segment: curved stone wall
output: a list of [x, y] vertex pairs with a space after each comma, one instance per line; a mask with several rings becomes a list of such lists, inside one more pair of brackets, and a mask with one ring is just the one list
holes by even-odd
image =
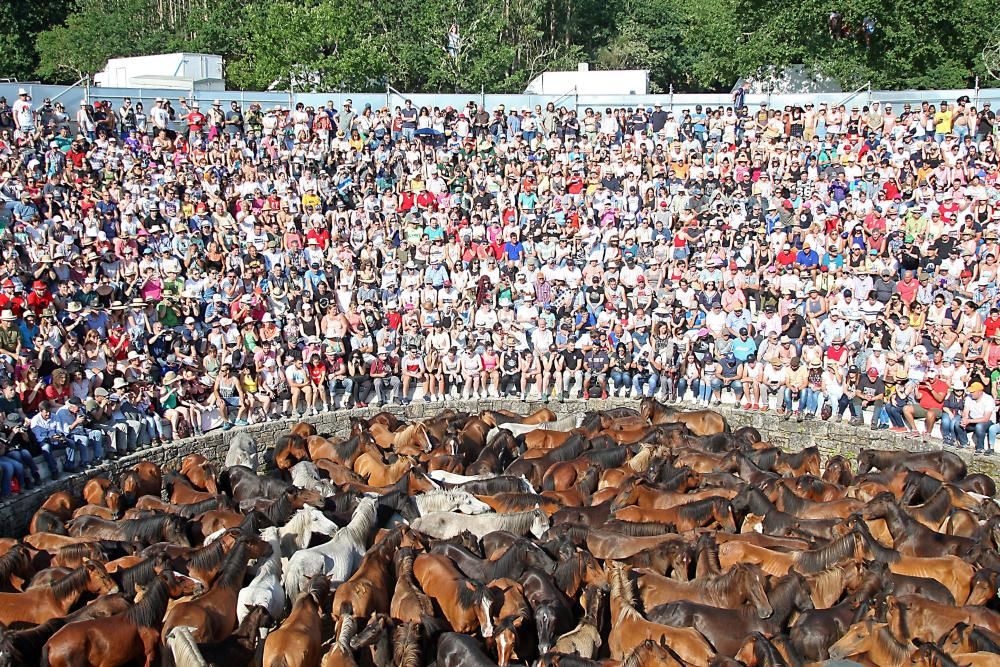
[[[149, 448], [68, 477], [47, 483], [40, 488], [11, 497], [0, 504], [0, 536], [17, 537], [24, 533], [32, 516], [40, 504], [52, 493], [63, 489], [79, 495], [87, 479], [97, 474], [104, 474], [114, 478], [138, 462], [146, 460], [157, 463], [165, 470], [177, 469], [182, 459], [190, 453], [201, 453], [217, 464], [224, 462], [233, 435], [240, 432], [250, 433], [261, 450], [268, 449], [296, 420], [277, 420], [224, 432], [219, 431], [197, 438], [189, 438], [156, 448]], [[892, 449], [929, 450], [941, 449], [939, 442], [925, 443], [884, 430], [878, 431], [821, 421], [785, 421], [773, 413], [749, 412], [722, 405], [719, 409], [734, 427], [749, 425], [758, 429], [765, 440], [791, 451], [814, 445], [819, 447], [825, 458], [838, 453], [853, 459], [862, 447]], [[328, 412], [302, 420], [314, 424], [320, 432], [340, 435], [349, 431], [349, 419], [353, 416], [368, 417], [384, 410], [406, 419], [418, 419], [434, 416], [447, 407], [473, 412], [485, 409], [501, 409], [526, 414], [546, 406], [559, 417], [595, 410], [617, 407], [638, 407], [638, 401], [626, 399], [586, 400], [547, 403], [506, 399], [487, 399], [438, 403], [417, 403], [406, 406], [390, 406]], [[975, 457], [960, 451], [971, 471], [982, 472], [996, 478], [1000, 477], [1000, 458]]]

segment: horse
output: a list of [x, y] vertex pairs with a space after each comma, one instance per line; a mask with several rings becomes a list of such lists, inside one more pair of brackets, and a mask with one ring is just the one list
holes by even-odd
[[963, 556], [969, 553], [974, 545], [974, 541], [968, 538], [946, 535], [931, 529], [914, 519], [898, 506], [891, 494], [883, 493], [878, 495], [863, 508], [860, 514], [866, 520], [883, 519], [893, 539], [893, 547], [902, 554], [921, 557]]
[[377, 665], [390, 665], [393, 659], [393, 650], [391, 639], [392, 619], [384, 614], [372, 613], [363, 631], [359, 632], [350, 642], [351, 649], [356, 651], [366, 648], [370, 650], [370, 664]]
[[184, 457], [181, 462], [181, 466], [179, 472], [197, 489], [211, 493], [218, 494], [218, 489], [216, 475], [214, 467], [205, 456], [199, 453], [193, 453]]
[[322, 658], [321, 667], [357, 667], [358, 663], [354, 659], [351, 643], [357, 632], [357, 625], [356, 620], [352, 614], [344, 614], [337, 621], [335, 632], [336, 641], [332, 645], [330, 649]]
[[625, 507], [614, 513], [616, 518], [627, 521], [668, 523], [674, 525], [678, 533], [715, 524], [725, 531], [736, 532], [736, 523], [730, 501], [723, 497], [715, 496], [666, 509], [649, 509], [633, 506]]
[[413, 563], [416, 556], [414, 549], [407, 547], [399, 549], [393, 557], [395, 569], [396, 581], [391, 600], [389, 613], [392, 618], [402, 623], [420, 624], [427, 618], [431, 618], [435, 615], [432, 601], [420, 588], [413, 576]]
[[192, 633], [197, 642], [220, 641], [233, 632], [237, 624], [236, 612], [238, 593], [242, 587], [249, 560], [267, 557], [271, 552], [270, 544], [256, 537], [240, 536], [232, 550], [228, 553], [217, 578], [207, 592], [195, 599], [179, 602], [171, 607], [164, 618], [161, 636], [164, 641], [172, 628], [183, 625], [195, 628]]
[[707, 667], [716, 652], [700, 632], [692, 628], [678, 628], [657, 624], [645, 619], [635, 607], [635, 597], [633, 588], [626, 569], [619, 563], [611, 562], [608, 567], [608, 580], [610, 585], [611, 613], [611, 628], [608, 638], [608, 645], [611, 658], [615, 660], [621, 660], [646, 640], [652, 640], [658, 643], [663, 640], [675, 651], [685, 663], [699, 667]]
[[483, 650], [480, 644], [472, 638], [456, 632], [447, 632], [442, 634], [438, 642], [436, 666], [441, 667], [497, 667], [497, 663], [490, 658]]
[[288, 616], [279, 627], [268, 634], [264, 644], [262, 666], [267, 667], [317, 667], [321, 658], [322, 628], [322, 609], [323, 585], [328, 592], [328, 582], [322, 577], [317, 577], [317, 582], [323, 582], [319, 590], [311, 590], [300, 594]]
[[730, 432], [730, 428], [724, 417], [720, 413], [710, 410], [681, 411], [661, 403], [653, 398], [645, 398], [640, 402], [639, 416], [642, 420], [653, 425], [680, 423], [687, 427], [693, 435], [704, 436]]
[[422, 589], [435, 604], [454, 631], [464, 633], [471, 633], [481, 629], [484, 636], [488, 637], [493, 635], [492, 619], [490, 613], [491, 597], [484, 583], [464, 577], [448, 557], [437, 554], [421, 554], [415, 558], [413, 565], [413, 574]]
[[918, 596], [887, 596], [887, 619], [892, 627], [898, 627], [907, 639], [917, 638], [926, 641], [936, 641], [950, 630], [959, 622], [980, 626], [995, 633], [1000, 631], [1000, 614], [984, 607], [972, 606], [948, 606], [928, 601]]
[[324, 544], [295, 552], [290, 559], [285, 569], [283, 585], [289, 600], [296, 599], [308, 580], [317, 574], [324, 574], [330, 578], [332, 583], [337, 585], [346, 580], [354, 573], [366, 551], [375, 526], [378, 500], [373, 498], [364, 498], [358, 506], [349, 524], [337, 532], [330, 541]]
[[348, 613], [344, 609], [351, 609], [353, 614], [362, 619], [373, 613], [387, 614], [390, 610], [393, 554], [397, 551], [403, 538], [405, 528], [397, 527], [379, 543], [373, 546], [364, 556], [356, 571], [344, 583], [337, 587], [332, 606], [333, 613], [338, 614]]
[[916, 452], [889, 450], [861, 449], [858, 456], [857, 474], [862, 475], [874, 468], [884, 471], [901, 468], [908, 470], [914, 470], [933, 474], [940, 477], [943, 481], [951, 482], [963, 479], [967, 473], [966, 463], [956, 453], [945, 451], [923, 452]]
[[281, 584], [282, 560], [282, 553], [280, 545], [281, 537], [278, 527], [267, 527], [261, 533], [261, 538], [271, 546], [271, 553], [263, 563], [257, 562], [257, 572], [249, 583], [238, 592], [236, 614], [238, 622], [242, 624], [247, 615], [255, 608], [263, 608], [272, 619], [278, 619], [284, 611], [286, 599], [284, 589]]
[[247, 467], [253, 470], [259, 470], [259, 461], [258, 448], [252, 437], [247, 431], [243, 430], [235, 434], [231, 439], [224, 463], [224, 467], [228, 468], [233, 466], [240, 465]]
[[489, 533], [500, 530], [508, 531], [520, 535], [530, 533], [539, 539], [548, 530], [550, 523], [545, 513], [537, 509], [505, 514], [494, 514], [468, 515], [451, 512], [435, 512], [421, 517], [412, 523], [413, 529], [438, 539], [446, 539], [467, 531], [480, 538]]
[[637, 568], [632, 570], [639, 575], [637, 582], [639, 591], [644, 607], [648, 609], [671, 602], [685, 600], [721, 608], [736, 609], [748, 604], [752, 605], [760, 619], [771, 617], [773, 610], [766, 592], [767, 578], [759, 566], [738, 563], [726, 572], [718, 575], [699, 578], [684, 582], [669, 578], [647, 569]]
[[415, 496], [414, 499], [418, 512], [422, 516], [435, 512], [458, 512], [472, 515], [485, 513], [491, 511], [491, 507], [471, 493], [463, 489], [442, 489], [429, 491]]
[[830, 659], [841, 660], [852, 658], [865, 657], [869, 663], [885, 667], [902, 667], [912, 664], [911, 657], [915, 651], [912, 646], [896, 637], [885, 623], [879, 623], [871, 619], [865, 619], [852, 625], [836, 643], [829, 647]]
[[0, 623], [7, 625], [16, 622], [38, 624], [44, 623], [52, 618], [65, 616], [85, 592], [97, 596], [118, 593], [118, 587], [101, 562], [86, 559], [81, 566], [49, 587], [34, 588], [21, 593], [0, 593]]
[[136, 543], [146, 546], [160, 542], [168, 542], [185, 546], [191, 546], [187, 531], [187, 522], [182, 516], [171, 514], [162, 514], [134, 519], [128, 519], [116, 522], [93, 516], [85, 516], [74, 519], [67, 524], [67, 530], [71, 536], [105, 540], [113, 540]]
[[950, 654], [973, 653], [984, 651], [1000, 655], [1000, 634], [960, 621], [939, 640], [938, 645]]
[[46, 643], [42, 653], [42, 664], [52, 667], [117, 667], [142, 659], [147, 666], [153, 664], [160, 644], [160, 634], [157, 629], [163, 618], [169, 599], [188, 594], [193, 591], [190, 580], [178, 579], [168, 570], [157, 575], [143, 590], [141, 601], [123, 612], [107, 617], [74, 622], [62, 627]]
[[649, 610], [647, 616], [651, 622], [677, 627], [694, 628], [710, 641], [719, 653], [730, 656], [735, 656], [747, 636], [756, 631], [771, 636], [780, 632], [789, 616], [795, 611], [802, 612], [815, 608], [804, 579], [799, 573], [792, 572], [776, 581], [768, 597], [773, 612], [766, 618], [761, 618], [758, 612], [750, 608], [730, 609], [719, 608], [688, 601], [677, 601], [658, 606]]
[[237, 664], [256, 664], [257, 650], [261, 635], [261, 629], [272, 625], [273, 619], [263, 607], [252, 607], [234, 632], [224, 640], [216, 642], [197, 643], [191, 633], [191, 629], [185, 626], [179, 626], [171, 630], [164, 645], [174, 661], [175, 667], [205, 667], [212, 665]]
[[559, 637], [552, 646], [552, 652], [567, 654], [571, 653], [587, 659], [594, 658], [603, 643], [601, 632], [602, 622], [608, 594], [601, 588], [589, 585], [584, 594], [584, 614], [575, 628]]

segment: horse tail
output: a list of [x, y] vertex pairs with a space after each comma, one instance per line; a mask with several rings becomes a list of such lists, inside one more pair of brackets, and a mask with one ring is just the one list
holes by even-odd
[[426, 640], [431, 640], [443, 632], [452, 630], [446, 620], [427, 615], [421, 615], [421, 623]]
[[542, 487], [543, 491], [555, 491], [555, 484], [553, 475], [546, 475], [542, 481]]

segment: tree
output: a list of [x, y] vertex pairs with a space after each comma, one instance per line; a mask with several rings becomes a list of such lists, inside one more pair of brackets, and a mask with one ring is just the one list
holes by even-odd
[[69, 0], [34, 0], [21, 2], [11, 1], [0, 3], [0, 51], [3, 55], [0, 65], [0, 76], [23, 79], [31, 76], [37, 66], [38, 55], [34, 46], [38, 33], [46, 27], [60, 23], [65, 19], [70, 4]]

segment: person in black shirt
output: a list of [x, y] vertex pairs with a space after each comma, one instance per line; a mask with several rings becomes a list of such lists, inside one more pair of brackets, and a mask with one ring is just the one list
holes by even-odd
[[563, 400], [566, 400], [570, 394], [570, 388], [571, 382], [575, 387], [578, 398], [582, 398], [584, 387], [583, 379], [584, 375], [583, 367], [584, 363], [584, 354], [571, 342], [567, 342], [560, 354], [562, 356], [564, 365], [562, 386], [563, 390]]
[[852, 418], [852, 424], [859, 425], [863, 423], [863, 409], [870, 407], [873, 411], [871, 421], [871, 430], [878, 430], [880, 413], [884, 404], [885, 384], [879, 374], [878, 370], [872, 367], [858, 380], [858, 390], [852, 401], [854, 408], [853, 413], [859, 416]]
[[599, 396], [603, 399], [607, 397], [606, 384], [608, 371], [610, 364], [610, 357], [606, 349], [599, 346], [595, 346], [585, 354], [583, 363], [585, 371], [584, 382], [584, 388], [588, 398], [595, 398]]

